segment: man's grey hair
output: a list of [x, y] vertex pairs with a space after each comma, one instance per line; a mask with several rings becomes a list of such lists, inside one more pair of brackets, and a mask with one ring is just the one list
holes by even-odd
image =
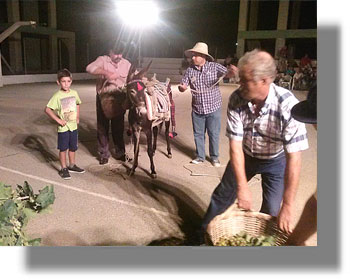
[[240, 72], [244, 66], [248, 65], [251, 71], [254, 81], [258, 81], [264, 78], [270, 78], [272, 83], [275, 79], [276, 75], [276, 64], [274, 58], [267, 52], [256, 49], [252, 50], [254, 51], [247, 52], [239, 59], [238, 66]]

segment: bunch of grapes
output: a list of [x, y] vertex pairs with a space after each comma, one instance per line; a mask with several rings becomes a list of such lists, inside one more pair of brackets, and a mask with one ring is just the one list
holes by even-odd
[[274, 236], [269, 236], [263, 235], [254, 237], [251, 235], [245, 232], [240, 232], [240, 233], [230, 237], [223, 237], [218, 240], [215, 244], [215, 246], [277, 246], [276, 244], [276, 240]]

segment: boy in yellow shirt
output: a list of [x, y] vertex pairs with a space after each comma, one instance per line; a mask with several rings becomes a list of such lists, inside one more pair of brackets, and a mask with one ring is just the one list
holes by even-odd
[[[79, 111], [79, 106], [81, 103], [78, 93], [70, 88], [72, 81], [72, 75], [69, 70], [65, 69], [58, 71], [57, 84], [61, 87], [59, 91], [55, 93], [49, 101], [45, 109], [45, 113], [58, 124], [58, 142], [59, 156], [61, 168], [59, 175], [64, 179], [71, 179], [70, 172], [77, 173], [85, 173], [84, 169], [78, 167], [75, 163], [75, 153], [78, 148], [78, 135]], [[67, 149], [68, 151], [69, 165], [67, 168], [66, 159]]]

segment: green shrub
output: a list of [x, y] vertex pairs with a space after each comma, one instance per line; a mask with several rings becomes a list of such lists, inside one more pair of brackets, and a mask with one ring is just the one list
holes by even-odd
[[17, 188], [14, 191], [11, 186], [0, 183], [0, 246], [39, 246], [42, 239], [38, 238], [30, 240], [23, 231], [28, 222], [28, 219], [44, 211], [47, 211], [49, 206], [54, 202], [55, 198], [53, 186], [47, 186], [41, 190], [40, 189], [38, 194], [34, 194], [32, 187], [25, 181], [23, 186], [17, 184]]

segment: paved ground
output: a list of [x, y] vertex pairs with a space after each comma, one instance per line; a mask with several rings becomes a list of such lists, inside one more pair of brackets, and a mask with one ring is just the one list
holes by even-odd
[[[30, 221], [26, 231], [33, 237], [42, 237], [42, 245], [53, 246], [131, 245], [141, 245], [158, 244], [170, 238], [185, 239], [190, 245], [196, 227], [208, 206], [211, 194], [220, 180], [229, 157], [228, 152], [228, 141], [225, 135], [226, 109], [222, 113], [222, 127], [220, 139], [220, 159], [223, 164], [221, 168], [213, 168], [208, 161], [203, 166], [193, 166], [188, 164], [195, 152], [190, 113], [191, 95], [187, 92], [180, 95], [175, 89], [176, 115], [178, 137], [172, 140], [173, 158], [169, 159], [165, 156], [166, 148], [164, 137], [159, 137], [155, 161], [158, 179], [149, 178], [149, 163], [143, 134], [138, 170], [131, 179], [126, 174], [126, 167], [112, 158], [107, 166], [98, 166], [96, 147], [95, 89], [93, 81], [77, 82], [73, 83], [72, 88], [77, 90], [83, 102], [81, 106], [81, 122], [79, 130], [79, 149], [77, 153], [77, 163], [88, 171], [84, 174], [73, 174], [70, 181], [62, 180], [57, 173], [59, 165], [56, 147], [56, 125], [44, 114], [44, 109], [50, 97], [58, 89], [54, 83], [11, 85], [0, 89], [0, 181], [16, 186], [26, 180], [37, 190], [51, 183], [55, 186], [56, 200], [52, 208], [52, 213], [40, 215]], [[317, 183], [317, 139], [315, 129], [307, 124], [310, 148], [303, 153], [303, 164], [299, 189], [296, 199], [296, 221], [300, 215], [305, 202], [314, 191]], [[261, 195], [258, 176], [250, 182], [254, 196], [254, 209], [259, 210]], [[224, 102], [223, 109], [227, 107], [227, 100], [233, 90], [233, 86], [221, 85]], [[130, 138], [125, 135], [128, 153], [132, 156]], [[305, 99], [306, 92], [294, 92], [299, 99]], [[317, 245], [316, 233], [309, 241], [309, 245]]]

